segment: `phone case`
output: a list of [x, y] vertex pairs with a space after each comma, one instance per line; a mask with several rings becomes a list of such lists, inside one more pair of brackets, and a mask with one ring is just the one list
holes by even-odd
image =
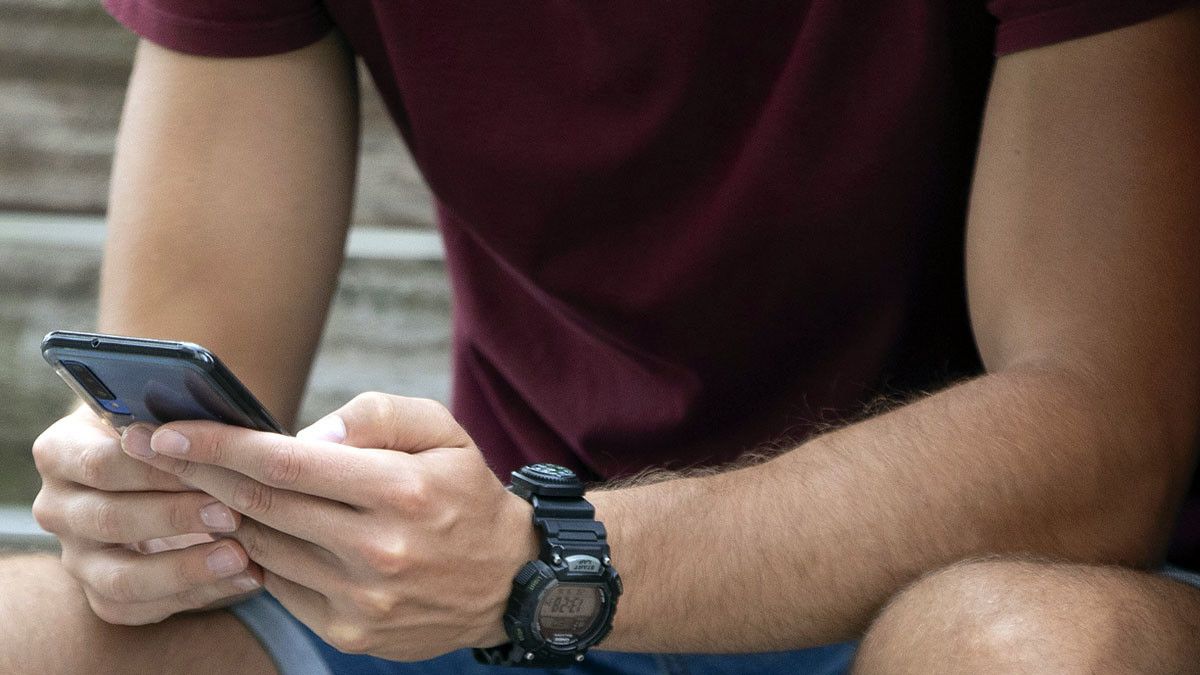
[[238, 379], [207, 349], [193, 343], [78, 332], [56, 331], [47, 335], [41, 344], [43, 357], [75, 392], [101, 417], [118, 430], [135, 422], [144, 422], [156, 425], [178, 420], [211, 420], [258, 430], [286, 433], [284, 429]]

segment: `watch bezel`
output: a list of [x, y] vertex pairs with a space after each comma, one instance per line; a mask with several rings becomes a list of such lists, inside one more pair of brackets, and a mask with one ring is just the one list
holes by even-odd
[[[591, 574], [585, 575], [566, 571], [565, 564], [560, 571], [541, 560], [531, 560], [521, 569], [532, 568], [535, 574], [522, 586], [515, 585], [504, 619], [506, 631], [513, 643], [528, 652], [557, 656], [575, 656], [599, 643], [611, 630], [616, 610], [616, 599], [622, 594], [616, 570], [606, 565], [600, 575]], [[542, 637], [537, 613], [543, 598], [554, 588], [563, 583], [593, 586], [601, 592], [601, 612], [585, 633], [568, 644], [562, 645], [555, 644]]]
[[[532, 495], [560, 498], [582, 498], [585, 492], [585, 485], [578, 475], [566, 467], [547, 463], [528, 465], [512, 472], [509, 490], [526, 500]], [[539, 475], [537, 467], [551, 467], [564, 471], [567, 475], [553, 476]]]

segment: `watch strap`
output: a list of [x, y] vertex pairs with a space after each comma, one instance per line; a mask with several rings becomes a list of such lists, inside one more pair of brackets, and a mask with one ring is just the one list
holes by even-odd
[[539, 657], [517, 645], [512, 643], [507, 643], [495, 647], [485, 648], [477, 648], [473, 650], [476, 661], [482, 664], [488, 665], [516, 667], [563, 668], [576, 664], [580, 660], [571, 655], [543, 655]]
[[594, 507], [584, 498], [565, 499], [533, 495], [528, 499], [533, 507], [533, 521], [539, 535], [539, 558], [548, 564], [557, 565], [562, 560], [567, 561], [570, 572], [601, 572], [600, 568], [588, 569], [579, 566], [585, 564], [584, 557], [601, 562], [609, 555], [606, 530], [603, 524], [594, 520]]
[[[599, 575], [610, 564], [606, 530], [603, 524], [595, 520], [595, 509], [583, 496], [583, 487], [571, 471], [550, 465], [535, 465], [535, 471], [549, 467], [554, 475], [534, 475], [535, 481], [522, 479], [521, 472], [513, 472], [514, 480], [508, 489], [530, 503], [533, 509], [533, 523], [539, 536], [539, 560], [546, 565], [559, 568], [565, 566], [570, 573]], [[488, 665], [558, 668], [570, 666], [584, 659], [586, 648], [568, 654], [540, 649], [532, 652], [514, 641], [497, 646], [472, 650], [477, 662]], [[528, 566], [514, 579], [514, 592], [530, 579], [521, 579]], [[506, 613], [506, 632], [512, 628]]]

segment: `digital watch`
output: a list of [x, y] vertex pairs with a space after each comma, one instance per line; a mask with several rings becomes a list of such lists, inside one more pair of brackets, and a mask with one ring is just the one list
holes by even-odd
[[588, 649], [601, 641], [611, 630], [617, 599], [622, 591], [621, 581], [611, 563], [604, 525], [594, 519], [594, 507], [585, 499], [583, 482], [570, 470], [557, 464], [532, 464], [513, 472], [509, 490], [529, 502], [533, 508], [533, 522], [539, 537], [539, 558], [525, 564], [516, 574], [503, 620], [505, 630], [511, 642], [500, 646], [473, 650], [476, 659], [483, 664], [538, 667], [565, 667], [583, 660]]

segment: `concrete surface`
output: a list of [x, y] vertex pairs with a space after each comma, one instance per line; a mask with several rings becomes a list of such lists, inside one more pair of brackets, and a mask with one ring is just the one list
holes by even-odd
[[[0, 210], [102, 213], [105, 206], [112, 146], [137, 38], [105, 14], [99, 0], [0, 0]], [[362, 71], [363, 92], [361, 154], [354, 223], [432, 230], [432, 212], [427, 191], [367, 75]]]
[[11, 551], [38, 550], [58, 550], [58, 543], [56, 538], [39, 527], [27, 507], [8, 507], [0, 506], [0, 553]]

